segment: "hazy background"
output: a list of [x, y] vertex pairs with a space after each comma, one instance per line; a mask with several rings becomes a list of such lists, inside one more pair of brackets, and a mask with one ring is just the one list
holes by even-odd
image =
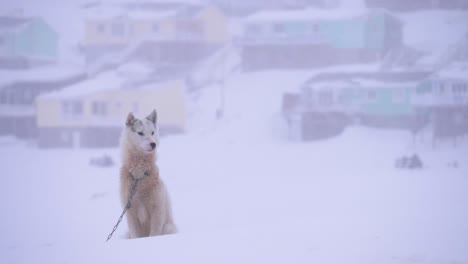
[[[0, 163], [2, 183], [0, 189], [0, 263], [126, 263], [130, 262], [195, 263], [431, 263], [456, 264], [468, 263], [468, 24], [468, 0], [306, 0], [284, 1], [184, 0], [30, 1], [22, 0], [0, 2]], [[142, 119], [156, 108], [161, 139], [157, 163], [170, 193], [179, 234], [169, 236], [126, 240], [127, 225], [124, 219], [110, 242], [104, 242], [121, 212], [119, 189], [120, 148], [119, 137], [129, 111]]]

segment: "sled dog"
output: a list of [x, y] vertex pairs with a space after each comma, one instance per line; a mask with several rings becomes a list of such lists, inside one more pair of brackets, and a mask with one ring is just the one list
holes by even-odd
[[126, 206], [131, 194], [134, 181], [137, 181], [135, 191], [131, 201], [131, 205], [126, 214], [129, 232], [128, 233], [128, 238], [138, 238], [142, 237], [163, 235], [176, 233], [177, 229], [174, 223], [172, 213], [171, 204], [167, 190], [160, 176], [156, 161], [157, 156], [156, 151], [159, 144], [159, 137], [157, 119], [157, 113], [154, 109], [146, 118], [140, 120], [131, 113], [129, 113], [121, 136], [122, 164], [120, 175], [120, 191], [122, 207]]

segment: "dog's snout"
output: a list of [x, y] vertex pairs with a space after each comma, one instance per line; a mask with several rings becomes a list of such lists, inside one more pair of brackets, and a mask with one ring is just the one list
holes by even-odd
[[151, 144], [150, 142], [150, 146], [153, 148], [151, 149], [155, 149], [156, 145], [153, 141]]

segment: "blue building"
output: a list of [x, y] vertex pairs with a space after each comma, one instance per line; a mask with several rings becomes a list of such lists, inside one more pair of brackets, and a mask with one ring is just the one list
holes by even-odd
[[55, 30], [41, 18], [35, 17], [0, 16], [0, 66], [12, 68], [13, 67], [19, 68], [38, 63], [44, 63], [56, 61], [58, 54], [58, 45], [59, 37]]

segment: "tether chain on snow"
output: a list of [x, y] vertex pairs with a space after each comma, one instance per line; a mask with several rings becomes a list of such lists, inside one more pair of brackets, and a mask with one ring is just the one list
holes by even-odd
[[116, 224], [113, 228], [112, 232], [108, 235], [106, 242], [110, 240], [112, 237], [114, 232], [115, 232], [123, 218], [127, 210], [131, 208], [131, 202], [135, 193], [136, 193], [136, 187], [139, 181], [146, 177], [150, 175], [151, 174], [147, 171], [146, 170], [143, 177], [138, 179], [133, 177], [133, 175], [132, 174], [133, 181], [129, 198], [126, 205], [118, 220]]

